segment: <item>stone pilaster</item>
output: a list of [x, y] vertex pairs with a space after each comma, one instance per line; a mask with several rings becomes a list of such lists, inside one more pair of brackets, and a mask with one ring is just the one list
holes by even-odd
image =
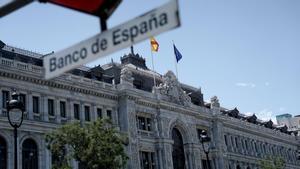
[[57, 123], [61, 123], [60, 107], [60, 102], [59, 98], [56, 97], [54, 101], [54, 107], [55, 111], [56, 121]]
[[215, 116], [212, 122], [211, 131], [212, 139], [212, 143], [211, 143], [214, 149], [215, 153], [215, 165], [216, 169], [221, 169], [225, 168], [224, 163], [224, 158], [223, 156], [224, 154], [222, 146], [224, 141], [223, 137], [224, 133], [222, 129], [223, 128], [223, 124], [218, 120], [216, 116]]
[[33, 120], [33, 96], [31, 92], [29, 93], [28, 94], [28, 103], [29, 103], [27, 108], [28, 112], [27, 110], [27, 115], [28, 119]]
[[84, 105], [83, 101], [80, 101], [80, 108], [79, 112], [80, 110], [79, 116], [81, 124], [85, 121], [84, 110]]
[[93, 121], [97, 119], [97, 106], [94, 104], [92, 104], [91, 107], [91, 121]]
[[2, 116], [3, 102], [3, 100], [2, 91], [0, 87], [0, 116]]
[[49, 151], [46, 147], [45, 150], [45, 163], [44, 161], [45, 167], [44, 165], [45, 169], [51, 169], [52, 168], [51, 164], [52, 166], [51, 154], [50, 149]]
[[44, 121], [49, 121], [48, 105], [48, 99], [46, 95], [42, 95], [41, 98], [42, 105], [41, 110], [42, 108], [42, 112], [41, 117], [42, 115], [41, 119]]
[[[127, 153], [130, 158], [127, 164], [127, 168], [130, 169], [139, 169], [140, 165], [139, 160], [139, 156], [138, 141], [137, 137], [136, 118], [136, 111], [135, 104], [134, 100], [129, 99], [128, 95], [123, 95], [119, 97], [119, 104], [118, 119], [120, 126], [121, 133], [122, 132], [124, 132], [128, 134], [128, 138], [129, 142], [126, 148]], [[105, 108], [102, 110], [106, 112], [106, 109]]]
[[72, 113], [71, 109], [72, 109], [71, 99], [68, 98], [66, 101], [66, 117], [67, 121], [70, 121], [71, 119]]
[[163, 154], [164, 160], [163, 169], [173, 169], [172, 153], [172, 146], [174, 142], [172, 141], [174, 140], [165, 139], [162, 141], [163, 143], [162, 142], [163, 146]]

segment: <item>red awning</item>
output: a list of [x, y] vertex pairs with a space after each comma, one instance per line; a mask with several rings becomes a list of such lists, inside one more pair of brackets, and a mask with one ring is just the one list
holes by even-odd
[[44, 1], [52, 3], [79, 11], [97, 16], [100, 16], [108, 18], [113, 12], [119, 4], [120, 4], [121, 0], [41, 0]]
[[101, 6], [104, 2], [105, 0], [72, 0], [50, 0], [48, 1], [62, 6], [63, 6], [74, 9], [82, 11], [88, 13], [93, 13], [97, 12], [97, 11]]

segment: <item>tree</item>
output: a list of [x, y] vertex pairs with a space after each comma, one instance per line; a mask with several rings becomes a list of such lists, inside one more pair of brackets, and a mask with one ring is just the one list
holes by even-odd
[[273, 158], [269, 157], [265, 159], [260, 161], [260, 163], [261, 169], [284, 169], [285, 165], [285, 162], [283, 158], [281, 157], [275, 157]]
[[71, 123], [65, 125], [50, 133], [46, 135], [47, 148], [51, 151], [53, 158], [54, 156], [52, 169], [71, 169], [70, 163], [70, 159], [74, 159], [84, 166], [85, 169], [118, 169], [124, 167], [128, 158], [125, 152], [124, 147], [124, 138], [117, 132], [115, 128], [112, 127], [111, 122], [107, 119], [97, 119], [96, 121], [88, 123], [83, 126], [81, 126], [79, 122]]

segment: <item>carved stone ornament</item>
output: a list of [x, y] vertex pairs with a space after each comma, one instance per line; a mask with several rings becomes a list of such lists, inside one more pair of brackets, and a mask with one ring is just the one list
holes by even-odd
[[120, 76], [121, 82], [127, 82], [132, 83], [133, 81], [132, 73], [128, 68], [124, 67], [121, 69], [121, 73]]
[[172, 102], [185, 106], [189, 106], [193, 103], [191, 103], [191, 99], [181, 87], [181, 86], [176, 77], [172, 71], [168, 71], [163, 77], [163, 81], [162, 82], [156, 89], [157, 90], [159, 94], [167, 96], [168, 100], [168, 101]]
[[218, 100], [217, 96], [213, 96], [210, 100], [211, 102], [211, 106], [214, 107], [220, 107], [219, 98]]

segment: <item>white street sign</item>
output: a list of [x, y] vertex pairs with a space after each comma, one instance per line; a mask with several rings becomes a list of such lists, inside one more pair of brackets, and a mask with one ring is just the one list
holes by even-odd
[[149, 38], [150, 36], [154, 36], [161, 33], [166, 31], [180, 26], [180, 23], [178, 7], [178, 0], [171, 0], [166, 4], [125, 23], [103, 32], [96, 35], [90, 38], [61, 51], [45, 57], [43, 62], [45, 69], [45, 79], [49, 79], [58, 76], [63, 73], [70, 70], [99, 58], [106, 56], [116, 51], [130, 46], [133, 44]]

